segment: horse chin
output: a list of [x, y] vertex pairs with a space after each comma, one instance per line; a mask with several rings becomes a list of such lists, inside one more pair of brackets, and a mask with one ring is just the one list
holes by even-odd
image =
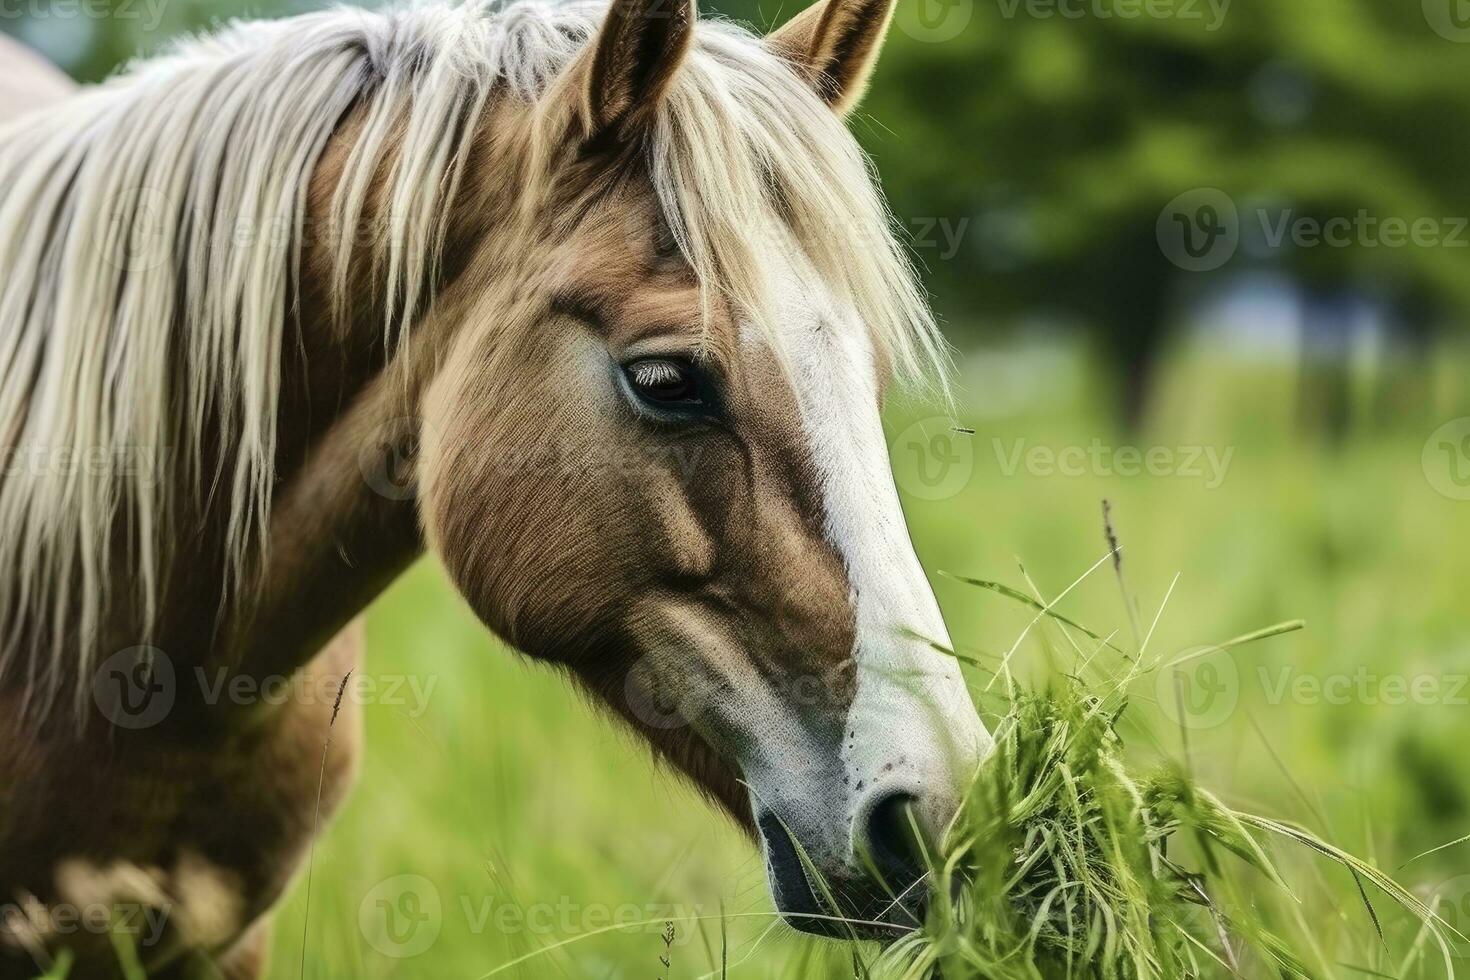
[[797, 931], [826, 938], [875, 941], [884, 945], [894, 943], [920, 926], [924, 919], [926, 901], [923, 897], [895, 902], [891, 897], [884, 895], [856, 901], [838, 897], [843, 913], [834, 915], [829, 904], [814, 898], [800, 903], [800, 907], [789, 907], [783, 902], [778, 909], [784, 921]]

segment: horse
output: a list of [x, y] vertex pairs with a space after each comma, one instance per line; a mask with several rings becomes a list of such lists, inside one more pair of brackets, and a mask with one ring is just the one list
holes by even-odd
[[[112, 945], [62, 914], [125, 904], [167, 911], [165, 929], [137, 940], [136, 956], [152, 976], [258, 977], [266, 961], [272, 911], [350, 786], [361, 748], [359, 711], [344, 682], [362, 661], [361, 611], [424, 551], [434, 553], [475, 615], [510, 646], [581, 684], [759, 842], [777, 911], [799, 930], [847, 936], [902, 934], [924, 915], [923, 840], [942, 836], [991, 740], [972, 704], [934, 596], [913, 549], [890, 469], [879, 408], [892, 383], [942, 386], [947, 350], [863, 152], [844, 122], [866, 90], [894, 0], [821, 0], [766, 36], [697, 14], [692, 0], [428, 3], [379, 11], [337, 10], [228, 26], [5, 123], [0, 145], [0, 715], [0, 976], [23, 975], [68, 949], [74, 978], [117, 973]], [[220, 697], [219, 672], [234, 685], [283, 675], [339, 697]]]

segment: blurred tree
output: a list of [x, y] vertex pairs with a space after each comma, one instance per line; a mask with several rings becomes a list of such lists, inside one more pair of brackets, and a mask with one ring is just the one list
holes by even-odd
[[[916, 245], [949, 320], [983, 328], [1050, 310], [1089, 327], [1099, 352], [1115, 367], [1125, 414], [1137, 421], [1147, 381], [1181, 296], [1260, 267], [1285, 271], [1317, 298], [1348, 292], [1381, 298], [1411, 333], [1422, 334], [1444, 318], [1463, 321], [1470, 304], [1470, 187], [1463, 174], [1470, 157], [1470, 23], [1453, 19], [1458, 0], [1292, 0], [900, 0], [895, 30], [865, 110], [881, 124], [863, 132], [899, 216], [912, 230], [936, 218], [967, 229], [960, 248], [948, 256], [921, 239]], [[1204, 271], [1184, 270], [1168, 239], [1187, 230], [1199, 246], [1214, 243]], [[1346, 331], [1341, 301], [1309, 302], [1304, 321], [1331, 335]], [[1236, 228], [1239, 244], [1205, 237], [1216, 219]], [[1216, 200], [1198, 189], [1219, 188], [1235, 216], [1207, 210]]]

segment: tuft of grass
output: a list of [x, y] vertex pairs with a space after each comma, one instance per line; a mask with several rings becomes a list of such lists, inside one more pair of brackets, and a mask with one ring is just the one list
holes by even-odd
[[1383, 937], [1377, 913], [1362, 885], [1365, 881], [1419, 919], [1423, 925], [1406, 966], [1432, 945], [1443, 953], [1446, 976], [1454, 976], [1447, 940], [1455, 931], [1430, 908], [1384, 873], [1299, 827], [1232, 809], [1172, 764], [1138, 777], [1124, 765], [1117, 723], [1127, 701], [1090, 694], [1079, 681], [1068, 679], [1042, 692], [1018, 692], [997, 731], [996, 749], [981, 766], [932, 870], [931, 907], [923, 927], [889, 947], [880, 961], [880, 974], [910, 977], [984, 977], [990, 980], [1037, 980], [1054, 977], [1155, 978], [1230, 976], [1312, 977], [1334, 975], [1334, 965], [1288, 918], [1274, 921], [1271, 902], [1253, 897], [1264, 890], [1295, 900], [1266, 847], [1270, 837], [1308, 848], [1345, 867], [1358, 883], [1365, 925]]
[[[1102, 636], [1056, 614], [1049, 603], [996, 583], [961, 579], [1028, 606], [1041, 618], [1095, 641], [1090, 651], [1073, 642], [1078, 668], [1040, 690], [1028, 690], [1010, 675], [1007, 654], [996, 675], [1005, 677], [1005, 709], [995, 726], [995, 748], [981, 765], [930, 867], [930, 906], [923, 926], [884, 949], [873, 971], [887, 978], [983, 977], [989, 980], [1048, 980], [1059, 976], [1143, 980], [1223, 976], [1309, 978], [1343, 975], [1418, 976], [1431, 957], [1443, 963], [1443, 977], [1454, 978], [1450, 939], [1465, 939], [1431, 907], [1374, 866], [1294, 824], [1233, 809], [1196, 782], [1182, 765], [1161, 758], [1141, 773], [1126, 763], [1120, 724], [1128, 710], [1130, 683], [1188, 659], [1146, 661], [1146, 638], [1136, 653], [1124, 653]], [[1364, 933], [1394, 972], [1335, 959], [1342, 951], [1324, 949], [1300, 912], [1300, 904], [1273, 857], [1273, 845], [1299, 846], [1344, 868], [1355, 883]], [[1370, 890], [1417, 920], [1415, 935], [1394, 960]], [[1302, 628], [1298, 620], [1254, 631], [1188, 656], [1229, 648]], [[1121, 654], [1119, 670], [1098, 681], [1082, 680], [1106, 649]]]

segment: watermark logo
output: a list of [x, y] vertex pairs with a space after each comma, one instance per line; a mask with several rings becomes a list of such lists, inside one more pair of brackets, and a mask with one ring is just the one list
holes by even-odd
[[1177, 196], [1164, 207], [1156, 221], [1156, 235], [1159, 246], [1166, 258], [1178, 267], [1187, 271], [1202, 272], [1218, 269], [1233, 257], [1240, 244], [1240, 220], [1234, 201], [1223, 191], [1216, 188], [1197, 188]]
[[358, 921], [363, 936], [376, 951], [393, 958], [410, 958], [426, 952], [438, 938], [443, 924], [441, 895], [431, 880], [419, 875], [405, 874], [384, 880], [369, 890], [359, 906]]
[[1451, 420], [1435, 430], [1425, 443], [1421, 455], [1421, 466], [1427, 481], [1437, 493], [1454, 500], [1470, 500], [1470, 416]]
[[1470, 919], [1470, 874], [1461, 874], [1445, 881], [1433, 891], [1430, 903], [1442, 921], [1456, 932], [1446, 934], [1445, 938], [1453, 956], [1458, 957], [1470, 957], [1470, 937]]
[[971, 22], [974, 12], [974, 0], [901, 0], [895, 13], [895, 19], [902, 32], [919, 41], [929, 43], [942, 43], [958, 37]]
[[974, 468], [973, 434], [957, 428], [949, 418], [934, 416], [916, 422], [903, 429], [890, 444], [890, 455], [896, 483], [908, 495], [922, 500], [935, 501], [951, 498], [963, 490], [972, 477]]
[[364, 480], [373, 491], [388, 499], [400, 501], [415, 497], [417, 486], [417, 467], [432, 429], [422, 419], [406, 416], [387, 420], [376, 427], [370, 437], [361, 444], [358, 455], [359, 468]]
[[1230, 718], [1237, 706], [1241, 690], [1240, 676], [1236, 663], [1228, 651], [1215, 647], [1199, 647], [1182, 651], [1155, 672], [1155, 694], [1165, 716], [1176, 725], [1190, 730], [1204, 730], [1218, 727]]
[[650, 657], [642, 657], [630, 668], [625, 678], [624, 695], [630, 710], [637, 719], [654, 729], [668, 730], [682, 727], [698, 716], [701, 705], [696, 693], [683, 684], [665, 682], [670, 680]]
[[150, 187], [123, 187], [113, 194], [102, 205], [93, 244], [105, 262], [121, 272], [136, 273], [145, 272], [158, 268], [169, 258], [169, 229], [173, 209], [166, 195]]
[[1422, 7], [1425, 18], [1430, 27], [1441, 37], [1456, 43], [1470, 43], [1470, 3], [1465, 0], [1422, 0]]
[[150, 646], [134, 646], [114, 653], [101, 664], [93, 677], [92, 690], [94, 701], [104, 717], [119, 728], [138, 730], [154, 727], [165, 718], [173, 706], [177, 691], [175, 670], [169, 657], [162, 651]]
[[[702, 670], [692, 669], [678, 658], [660, 663], [655, 656], [645, 656], [637, 661], [625, 675], [624, 696], [628, 709], [634, 718], [655, 729], [673, 729], [697, 723], [705, 716], [725, 716], [736, 705], [729, 692], [725, 691]], [[765, 678], [765, 693], [804, 715], [812, 708], [828, 709], [842, 702], [849, 672], [845, 665], [825, 672], [777, 673]], [[970, 703], [964, 688], [933, 681], [915, 682], [916, 691], [927, 695], [936, 706], [948, 706], [949, 699], [959, 698], [965, 706]]]

